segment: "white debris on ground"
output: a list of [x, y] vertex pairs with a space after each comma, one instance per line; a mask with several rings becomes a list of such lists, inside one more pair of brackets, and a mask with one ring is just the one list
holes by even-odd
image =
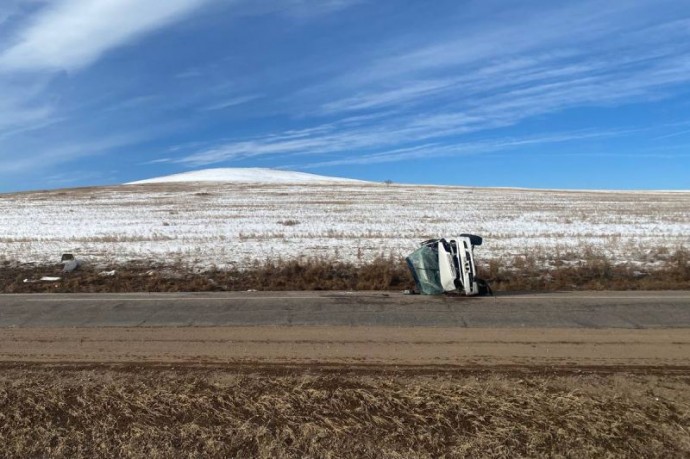
[[[392, 185], [365, 183], [206, 183], [168, 183], [51, 191], [0, 195], [0, 260], [53, 263], [56, 256], [67, 250], [90, 262], [118, 262], [140, 260], [205, 267], [246, 266], [254, 260], [287, 260], [303, 256], [334, 258], [361, 263], [382, 255], [402, 256], [411, 252], [425, 239], [465, 232], [483, 236], [485, 243], [476, 249], [478, 261], [521, 254], [546, 255], [573, 263], [594, 252], [621, 262], [635, 262], [643, 269], [653, 267], [661, 257], [682, 246], [690, 248], [690, 192], [586, 192]], [[55, 223], [69, 219], [69, 226]]]
[[44, 276], [37, 280], [28, 279], [28, 278], [23, 280], [23, 283], [27, 283], [48, 282], [56, 282], [61, 280], [61, 277], [48, 276]]

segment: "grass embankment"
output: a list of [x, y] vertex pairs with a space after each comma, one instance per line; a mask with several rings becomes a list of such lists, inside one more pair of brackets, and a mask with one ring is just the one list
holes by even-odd
[[168, 370], [139, 368], [90, 370], [29, 367], [4, 369], [0, 375], [0, 456], [5, 457], [390, 457], [687, 457], [690, 453], [690, 387], [686, 376], [602, 375], [553, 375], [437, 372], [432, 374], [327, 372], [293, 370], [236, 372], [214, 369], [186, 369]]
[[[348, 263], [330, 259], [312, 259], [257, 262], [243, 269], [211, 269], [200, 272], [178, 265], [172, 266], [135, 263], [95, 267], [87, 264], [73, 273], [62, 274], [61, 265], [45, 266], [16, 265], [7, 261], [0, 269], [0, 291], [4, 293], [43, 292], [145, 292], [279, 290], [401, 290], [414, 288], [414, 283], [404, 259], [382, 257], [365, 264]], [[610, 260], [591, 251], [585, 251], [583, 260], [564, 260], [560, 258], [539, 258], [529, 255], [479, 263], [479, 276], [489, 281], [494, 291], [616, 290], [653, 290], [690, 289], [690, 250], [680, 249], [659, 259], [654, 269], [642, 269], [637, 265], [616, 265]], [[24, 282], [44, 276], [61, 276], [61, 280], [53, 282]], [[103, 271], [115, 270], [115, 275], [105, 275]]]

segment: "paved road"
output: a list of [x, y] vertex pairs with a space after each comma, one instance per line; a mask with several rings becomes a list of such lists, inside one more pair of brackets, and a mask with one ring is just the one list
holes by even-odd
[[690, 328], [690, 292], [588, 292], [524, 295], [507, 295], [481, 298], [412, 296], [395, 293], [373, 292], [235, 292], [231, 293], [132, 294], [56, 294], [0, 295], [0, 327], [132, 327], [285, 325], [300, 326], [305, 325], [465, 327], [472, 328], [561, 328]]

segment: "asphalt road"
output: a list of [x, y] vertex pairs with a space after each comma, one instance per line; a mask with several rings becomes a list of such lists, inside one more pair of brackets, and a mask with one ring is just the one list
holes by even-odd
[[0, 327], [159, 327], [196, 326], [310, 326], [314, 325], [420, 327], [512, 328], [614, 328], [635, 329], [658, 328], [690, 328], [690, 292], [587, 292], [523, 295], [502, 295], [482, 298], [413, 296], [387, 292], [235, 292], [231, 293], [131, 294], [33, 294], [0, 295]]

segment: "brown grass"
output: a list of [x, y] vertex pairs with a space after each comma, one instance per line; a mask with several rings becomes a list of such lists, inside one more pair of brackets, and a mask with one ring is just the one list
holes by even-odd
[[[401, 290], [414, 288], [414, 283], [404, 260], [396, 257], [380, 257], [370, 262], [358, 264], [328, 259], [273, 260], [254, 263], [242, 269], [214, 269], [198, 272], [179, 264], [173, 266], [138, 263], [98, 267], [86, 265], [78, 271], [65, 275], [61, 274], [61, 265], [47, 266], [19, 265], [7, 261], [0, 265], [0, 292], [7, 293], [40, 292], [177, 292], [181, 291], [306, 290]], [[544, 261], [530, 255], [516, 256], [508, 260], [489, 260], [478, 265], [480, 277], [488, 280], [495, 291], [617, 290], [667, 290], [690, 289], [690, 250], [680, 249], [671, 253], [662, 253], [663, 263], [658, 269], [641, 272], [633, 265], [615, 265], [608, 259], [591, 251], [584, 253], [584, 259], [567, 263], [568, 255], [550, 260], [551, 265], [544, 268]], [[23, 279], [37, 279], [43, 276], [63, 276], [62, 281], [25, 283]], [[116, 270], [116, 276], [102, 276], [99, 272]]]
[[52, 369], [48, 367], [4, 368], [0, 375], [0, 457], [211, 457], [390, 458], [558, 456], [563, 457], [688, 457], [690, 450], [690, 383], [686, 376], [600, 375], [570, 376], [490, 373], [473, 375], [439, 371], [425, 375], [379, 372], [359, 374], [342, 371], [297, 370], [236, 372], [216, 369]]
[[492, 288], [498, 291], [548, 291], [581, 289], [586, 290], [667, 290], [690, 289], [690, 251], [686, 249], [678, 249], [671, 253], [660, 249], [656, 259], [662, 261], [661, 267], [654, 269], [641, 269], [635, 265], [615, 265], [612, 261], [588, 248], [580, 255], [583, 258], [567, 264], [565, 259], [571, 259], [573, 254], [568, 254], [548, 260], [552, 266], [543, 267], [545, 260], [530, 255], [516, 256], [511, 260], [492, 260], [480, 266], [480, 275], [490, 281]]
[[[70, 274], [62, 275], [60, 266], [27, 266], [11, 267], [8, 262], [0, 271], [0, 290], [4, 293], [39, 292], [132, 292], [153, 291], [158, 292], [203, 291], [284, 290], [399, 290], [413, 287], [413, 282], [406, 265], [401, 260], [381, 258], [360, 266], [353, 264], [320, 259], [257, 262], [245, 269], [217, 270], [213, 269], [200, 273], [178, 266], [161, 266], [131, 263], [126, 265], [97, 268], [88, 265]], [[47, 282], [25, 283], [23, 279], [37, 279], [43, 276], [64, 276], [60, 282]], [[116, 269], [116, 276], [102, 276], [99, 271]]]

